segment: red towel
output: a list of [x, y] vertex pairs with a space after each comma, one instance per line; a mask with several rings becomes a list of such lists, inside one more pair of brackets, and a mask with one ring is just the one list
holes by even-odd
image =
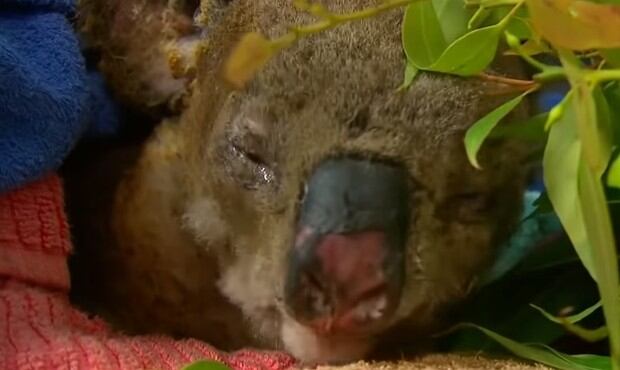
[[115, 370], [119, 369], [136, 370], [179, 369], [191, 362], [202, 359], [218, 360], [235, 369], [247, 369], [284, 370], [294, 365], [294, 360], [286, 354], [248, 350], [226, 353], [217, 350], [205, 343], [195, 340], [179, 340], [158, 336], [124, 336], [114, 332], [101, 320], [89, 317], [72, 306], [68, 301], [69, 279], [67, 257], [71, 247], [60, 179], [54, 174], [46, 178], [0, 197], [0, 370], [42, 369], [105, 369]]

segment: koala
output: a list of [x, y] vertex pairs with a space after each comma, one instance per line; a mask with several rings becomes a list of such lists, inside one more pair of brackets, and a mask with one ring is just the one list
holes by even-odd
[[[209, 46], [196, 60], [192, 91], [185, 108], [177, 115], [163, 120], [145, 143], [115, 154], [93, 157], [67, 178], [67, 196], [77, 249], [72, 260], [73, 299], [128, 333], [157, 333], [201, 339], [226, 350], [248, 347], [285, 350], [307, 364], [341, 364], [369, 357], [383, 349], [403, 348], [426, 340], [447, 321], [446, 312], [475, 288], [476, 278], [492, 261], [499, 244], [509, 235], [519, 218], [527, 171], [527, 145], [504, 137], [486, 142], [479, 155], [482, 171], [468, 164], [463, 143], [464, 134], [473, 123], [512, 96], [498, 93], [497, 82], [422, 72], [407, 89], [399, 89], [405, 65], [400, 33], [403, 9], [396, 9], [305, 38], [274, 56], [243, 89], [234, 89], [221, 75], [228, 57], [243, 33], [256, 30], [272, 38], [283, 34], [291, 24], [306, 24], [313, 19], [285, 0], [234, 0], [216, 3], [219, 11], [199, 40]], [[348, 12], [377, 4], [370, 0], [334, 0], [325, 3], [333, 13]], [[521, 65], [498, 57], [492, 72], [520, 76]], [[525, 102], [506, 119], [522, 118], [529, 112]], [[134, 66], [139, 76], [152, 67], [147, 60]], [[162, 36], [153, 28], [153, 39]]]

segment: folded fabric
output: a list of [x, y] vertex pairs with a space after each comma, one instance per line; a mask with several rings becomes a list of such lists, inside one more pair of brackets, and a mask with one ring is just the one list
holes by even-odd
[[177, 340], [162, 336], [124, 336], [111, 330], [106, 323], [96, 318], [91, 318], [71, 305], [68, 298], [69, 280], [67, 258], [71, 248], [66, 217], [63, 211], [63, 198], [61, 182], [56, 175], [49, 175], [42, 179], [0, 196], [0, 369], [20, 370], [31, 369], [50, 370], [54, 369], [89, 370], [137, 370], [180, 369], [189, 363], [203, 359], [213, 360], [224, 363], [233, 369], [246, 370], [284, 370], [296, 364], [293, 358], [283, 353], [246, 350], [230, 353], [221, 352], [205, 343], [193, 339]]
[[103, 83], [96, 73], [87, 71], [77, 38], [68, 19], [73, 13], [75, 5], [73, 0], [2, 0], [0, 6], [0, 192], [15, 188], [57, 168], [63, 161], [78, 139], [85, 133], [104, 134], [114, 132], [118, 124], [118, 111], [108, 96]]

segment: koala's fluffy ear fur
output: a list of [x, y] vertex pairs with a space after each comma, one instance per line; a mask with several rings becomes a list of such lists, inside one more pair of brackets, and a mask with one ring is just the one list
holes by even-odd
[[230, 0], [142, 0], [80, 0], [77, 17], [77, 27], [86, 54], [92, 57], [93, 61], [105, 77], [112, 91], [119, 101], [132, 108], [145, 113], [158, 115], [180, 112], [185, 105], [186, 99], [190, 93], [195, 72], [194, 66], [199, 53], [206, 49], [202, 37], [222, 15]]

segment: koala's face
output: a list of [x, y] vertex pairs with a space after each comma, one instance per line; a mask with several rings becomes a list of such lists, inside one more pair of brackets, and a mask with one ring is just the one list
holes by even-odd
[[[416, 339], [432, 321], [440, 308], [466, 294], [476, 275], [486, 266], [495, 248], [519, 215], [524, 180], [523, 149], [515, 143], [499, 141], [485, 145], [480, 157], [484, 171], [474, 169], [466, 159], [462, 137], [469, 126], [507, 98], [488, 95], [488, 87], [479, 80], [421, 74], [409, 89], [397, 92], [405, 67], [400, 38], [401, 12], [395, 11], [368, 21], [351, 24], [303, 40], [275, 57], [242, 91], [230, 91], [218, 77], [218, 71], [240, 29], [259, 29], [273, 37], [283, 30], [282, 25], [306, 22], [287, 1], [233, 1], [219, 31], [220, 47], [202, 61], [198, 93], [193, 97], [185, 130], [187, 174], [190, 231], [220, 257], [222, 268], [221, 291], [242, 309], [266, 343], [281, 347], [308, 362], [347, 362], [363, 357], [395, 327], [413, 328], [404, 334]], [[328, 3], [334, 11], [358, 9], [373, 2], [340, 0]]]

